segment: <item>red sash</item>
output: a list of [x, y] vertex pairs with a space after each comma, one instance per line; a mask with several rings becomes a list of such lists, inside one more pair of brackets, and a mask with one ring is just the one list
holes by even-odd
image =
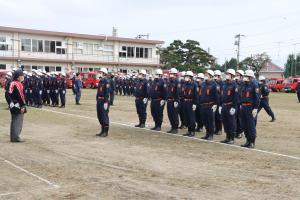
[[21, 82], [17, 81], [12, 81], [9, 88], [9, 93], [12, 94], [14, 87], [15, 85], [19, 93], [24, 104], [26, 104], [25, 97], [23, 91], [23, 86]]

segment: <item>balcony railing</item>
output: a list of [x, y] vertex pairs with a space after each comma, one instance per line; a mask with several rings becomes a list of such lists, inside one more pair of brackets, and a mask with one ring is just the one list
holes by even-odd
[[148, 64], [159, 64], [159, 62], [158, 58], [121, 58], [117, 56], [101, 55], [102, 56], [98, 55], [90, 54], [92, 55], [70, 53], [62, 54], [53, 53], [41, 52], [18, 51], [8, 50], [9, 51], [4, 51], [0, 50], [0, 57], [11, 57], [19, 59], [43, 59], [62, 61], [67, 62], [65, 61], [72, 62], [80, 61], [101, 62], [106, 62], [111, 63], [109, 62], [122, 63], [126, 63], [131, 64], [129, 63]]

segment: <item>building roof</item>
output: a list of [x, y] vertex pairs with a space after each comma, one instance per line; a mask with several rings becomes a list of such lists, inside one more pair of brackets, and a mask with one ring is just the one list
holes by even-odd
[[263, 73], [268, 72], [279, 72], [283, 73], [284, 71], [284, 69], [275, 64], [271, 62], [268, 62], [261, 70], [260, 72], [265, 72]]
[[151, 44], [162, 44], [165, 42], [157, 40], [138, 39], [130, 38], [118, 37], [102, 35], [95, 35], [85, 34], [75, 33], [61, 32], [53, 31], [41, 30], [29, 29], [10, 27], [0, 26], [0, 31], [5, 32], [13, 32], [24, 33], [41, 35], [54, 36], [69, 37], [87, 39], [105, 40], [112, 41], [130, 42], [132, 43]]

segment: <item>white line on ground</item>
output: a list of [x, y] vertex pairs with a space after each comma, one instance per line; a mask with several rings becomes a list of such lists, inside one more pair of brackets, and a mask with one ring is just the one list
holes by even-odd
[[6, 196], [15, 195], [20, 193], [22, 192], [8, 192], [6, 193], [0, 193], [0, 197]]
[[[232, 145], [221, 143], [215, 141], [211, 141], [205, 140], [199, 138], [193, 137], [187, 137], [182, 135], [172, 134], [166, 132], [160, 131], [156, 131], [148, 129], [144, 129], [145, 130], [153, 132], [166, 134], [171, 136], [187, 138], [188, 139], [200, 141], [204, 142], [217, 144], [229, 147], [236, 148], [243, 150], [246, 150], [254, 152], [258, 152], [271, 155], [288, 158], [296, 160], [300, 160], [300, 157], [294, 156], [278, 153], [273, 152], [264, 150], [244, 148], [236, 145]], [[94, 120], [98, 120], [96, 118], [80, 115], [62, 112], [48, 109], [40, 109], [44, 111], [51, 112], [76, 117]], [[124, 126], [131, 128], [142, 130], [141, 128], [139, 128], [126, 124], [118, 122], [111, 122], [109, 123], [114, 124]]]
[[[36, 178], [41, 181], [49, 185], [54, 188], [59, 188], [60, 186], [51, 182], [48, 180], [46, 180], [46, 179], [39, 176], [21, 167], [16, 164], [12, 163], [11, 161], [7, 160], [4, 158], [0, 157], [0, 161], [1, 160], [9, 165], [10, 165], [15, 168], [31, 176]], [[7, 194], [9, 194], [8, 192]]]

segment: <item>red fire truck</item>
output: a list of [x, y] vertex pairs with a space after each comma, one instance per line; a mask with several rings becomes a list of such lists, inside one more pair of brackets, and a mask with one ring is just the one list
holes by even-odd
[[81, 72], [80, 74], [82, 78], [83, 86], [85, 88], [97, 88], [99, 83], [99, 79], [97, 77], [97, 72]]

